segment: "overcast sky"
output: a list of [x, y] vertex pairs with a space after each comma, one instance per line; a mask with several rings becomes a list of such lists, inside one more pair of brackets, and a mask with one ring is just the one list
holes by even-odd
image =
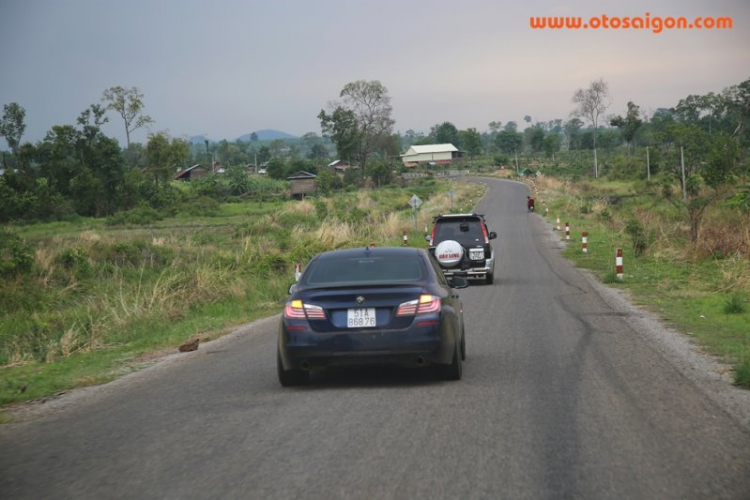
[[[574, 91], [601, 77], [610, 85], [612, 101], [607, 113], [622, 114], [630, 99], [647, 112], [674, 105], [687, 95], [717, 92], [750, 78], [750, 0], [633, 0], [628, 2], [601, 0], [465, 0], [461, 2], [438, 0], [211, 0], [0, 0], [0, 104], [16, 102], [26, 109], [26, 141], [38, 142], [53, 125], [73, 124], [82, 110], [100, 101], [103, 91], [111, 86], [138, 87], [144, 95], [145, 111], [155, 122], [149, 131], [167, 131], [176, 138], [204, 134], [213, 140], [229, 139], [262, 129], [276, 129], [296, 135], [321, 131], [317, 116], [349, 81], [380, 80], [390, 92], [396, 131], [429, 131], [430, 126], [448, 120], [461, 129], [472, 127], [484, 132], [491, 121], [523, 123], [525, 114], [537, 121], [569, 119]], [[643, 16], [732, 16], [734, 29], [665, 31], [657, 35], [647, 30], [533, 30], [529, 25], [530, 16]], [[125, 143], [122, 119], [112, 113], [103, 131]], [[147, 129], [133, 133], [133, 141], [146, 142]]]

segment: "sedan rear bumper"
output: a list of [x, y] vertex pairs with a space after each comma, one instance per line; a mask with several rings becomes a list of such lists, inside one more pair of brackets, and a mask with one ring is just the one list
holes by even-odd
[[279, 352], [285, 370], [307, 370], [332, 366], [365, 365], [380, 365], [389, 364], [410, 367], [421, 367], [436, 364], [451, 364], [456, 342], [454, 336], [437, 332], [434, 326], [410, 329], [409, 331], [371, 331], [361, 330], [356, 332], [319, 333], [311, 330], [301, 331], [287, 330], [282, 322], [279, 338]]

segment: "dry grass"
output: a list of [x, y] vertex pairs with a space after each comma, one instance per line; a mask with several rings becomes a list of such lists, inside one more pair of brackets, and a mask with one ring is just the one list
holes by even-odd
[[406, 221], [397, 213], [393, 213], [384, 214], [379, 222], [374, 225], [373, 234], [378, 238], [384, 240], [391, 239], [399, 236], [408, 226], [408, 222]]
[[375, 207], [375, 203], [370, 196], [370, 193], [366, 191], [359, 191], [356, 196], [357, 200], [356, 203], [356, 207], [360, 210], [367, 212], [371, 210], [371, 209]]
[[703, 222], [697, 249], [701, 257], [711, 256], [724, 258], [735, 255], [740, 255], [750, 259], [750, 217], [739, 213], [725, 214], [714, 210], [707, 215]]
[[302, 200], [295, 203], [288, 203], [284, 211], [288, 213], [293, 213], [303, 215], [312, 215], [316, 212], [314, 203], [306, 198]]
[[[316, 240], [328, 247], [335, 248], [341, 248], [352, 244], [355, 238], [355, 232], [350, 224], [345, 222], [341, 222], [337, 219], [333, 218], [327, 218], [320, 227], [312, 232], [305, 231], [305, 235], [310, 235]], [[295, 228], [293, 234], [299, 235], [298, 228]]]
[[723, 285], [721, 292], [750, 292], [750, 259], [738, 253], [718, 262], [721, 274]]

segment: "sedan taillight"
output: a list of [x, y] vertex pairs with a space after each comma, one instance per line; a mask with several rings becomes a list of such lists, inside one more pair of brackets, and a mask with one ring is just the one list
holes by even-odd
[[418, 299], [403, 303], [399, 306], [396, 315], [399, 316], [413, 316], [419, 314], [433, 313], [440, 312], [441, 308], [441, 303], [440, 298], [432, 295], [423, 294]]
[[286, 304], [284, 314], [287, 319], [326, 319], [325, 313], [322, 307], [309, 304], [305, 304], [300, 300], [294, 300]]

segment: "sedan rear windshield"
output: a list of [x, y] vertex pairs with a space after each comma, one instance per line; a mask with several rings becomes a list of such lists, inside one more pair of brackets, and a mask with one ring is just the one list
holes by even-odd
[[313, 286], [335, 286], [351, 284], [409, 284], [423, 281], [426, 276], [424, 264], [419, 256], [387, 256], [367, 257], [357, 257], [331, 258], [318, 260], [311, 263], [305, 274], [305, 284]]

